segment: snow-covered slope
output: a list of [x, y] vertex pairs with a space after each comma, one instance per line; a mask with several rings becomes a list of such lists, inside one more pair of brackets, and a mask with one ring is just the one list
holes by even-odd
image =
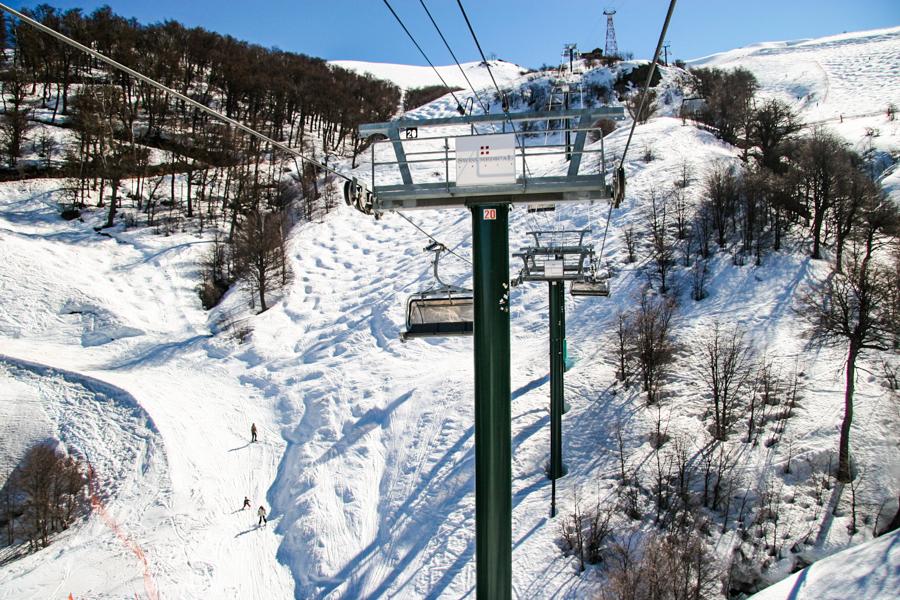
[[870, 600], [896, 598], [900, 593], [900, 530], [833, 555], [820, 561], [766, 589], [752, 596], [747, 600], [828, 600], [865, 599]]
[[900, 48], [900, 26], [886, 29], [850, 33], [809, 40], [764, 43], [688, 61], [689, 66], [728, 68], [740, 66], [753, 72], [760, 84], [763, 94], [780, 98], [795, 108], [805, 123], [825, 125], [857, 145], [861, 151], [863, 140], [882, 150], [897, 150], [900, 137], [900, 114], [891, 122], [885, 117], [890, 103], [900, 110], [900, 62], [896, 59]]
[[[115, 528], [96, 513], [45, 550], [0, 568], [0, 596], [22, 598], [73, 597], [248, 598], [457, 598], [474, 596], [474, 481], [472, 358], [471, 339], [399, 341], [406, 295], [431, 283], [425, 238], [396, 214], [376, 222], [342, 205], [322, 221], [296, 227], [288, 247], [296, 275], [284, 298], [263, 315], [251, 316], [238, 292], [209, 314], [202, 311], [195, 290], [198, 258], [212, 238], [187, 231], [161, 236], [148, 229], [112, 229], [106, 237], [92, 231], [103, 215], [88, 213], [85, 223], [58, 219], [58, 182], [0, 183], [0, 348], [9, 358], [0, 364], [0, 382], [14, 380], [15, 389], [0, 394], [6, 415], [18, 396], [41, 403], [46, 419], [30, 438], [51, 434], [85, 455], [124, 443], [98, 475], [111, 489], [107, 506]], [[836, 516], [812, 502], [805, 475], [825, 468], [835, 448], [842, 403], [841, 350], [811, 350], [799, 334], [806, 325], [793, 309], [794, 294], [828, 269], [825, 263], [806, 259], [800, 248], [768, 256], [761, 266], [735, 266], [724, 252], [711, 264], [710, 297], [698, 304], [689, 299], [684, 268], [674, 269], [680, 282], [677, 335], [684, 348], [666, 393], [680, 401], [663, 404], [670, 434], [699, 452], [706, 437], [705, 404], [692, 351], [715, 321], [742, 325], [757, 345], [786, 370], [802, 371], [803, 396], [781, 443], [742, 449], [742, 481], [749, 487], [792, 463], [795, 475], [779, 478], [785, 495], [783, 529], [814, 541], [816, 553], [829, 553], [868, 538], [868, 529], [849, 537], [846, 511]], [[699, 179], [712, 164], [737, 160], [735, 150], [675, 118], [660, 117], [637, 129], [628, 160], [629, 195], [614, 212], [604, 256], [616, 270], [611, 298], [568, 300], [567, 344], [574, 363], [566, 375], [565, 458], [570, 472], [558, 485], [562, 515], [572, 510], [573, 496], [609, 498], [616, 488], [613, 426], [621, 422], [635, 467], [650, 456], [649, 434], [657, 418], [636, 393], [616, 386], [610, 348], [615, 314], [631, 307], [647, 276], [625, 260], [624, 230], [640, 225], [647, 196], [681, 177], [683, 162], [691, 165], [695, 177], [685, 193], [691, 203], [700, 198]], [[512, 309], [513, 577], [515, 598], [586, 598], [595, 593], [597, 572], [578, 575], [575, 561], [558, 550], [559, 519], [548, 519], [550, 485], [543, 472], [549, 448], [547, 290], [540, 284], [515, 289]], [[872, 376], [859, 381], [853, 454], [868, 469], [865, 483], [872, 497], [887, 497], [900, 487], [899, 418], [895, 402]], [[511, 247], [524, 245], [528, 229], [558, 227], [603, 229], [607, 205], [566, 206], [552, 215], [512, 212]], [[417, 212], [409, 217], [464, 256], [471, 252], [468, 212]], [[112, 398], [140, 409], [114, 423], [122, 432], [102, 437], [72, 430], [71, 402], [101, 412]], [[427, 84], [423, 70], [388, 67], [377, 74], [407, 86]], [[269, 528], [255, 529], [255, 517], [239, 510], [243, 495], [272, 508]], [[861, 34], [896, 69], [900, 52], [882, 52], [882, 43], [898, 49], [897, 31], [888, 40]], [[469, 279], [467, 263], [446, 259], [444, 278], [463, 285]], [[608, 154], [621, 155], [628, 132], [622, 128], [605, 139]], [[244, 341], [221, 324], [236, 318], [253, 331]], [[443, 115], [453, 108], [441, 99], [414, 114]], [[835, 94], [833, 108], [848, 114], [858, 99]], [[757, 68], [765, 92], [796, 88], [788, 81], [771, 85]], [[824, 80], [802, 81], [817, 98], [825, 94]], [[717, 550], [726, 556], [737, 536], [719, 536]], [[851, 36], [846, 43], [863, 61], [865, 43]], [[881, 80], [872, 70], [857, 86], [869, 90]], [[250, 422], [261, 428], [261, 443], [248, 444]], [[549, 160], [533, 167], [552, 173], [566, 167]], [[639, 160], [647, 147], [658, 159]], [[519, 76], [512, 65], [504, 82]], [[371, 169], [364, 156], [358, 173]]]
[[4, 424], [4, 439], [27, 442], [60, 440], [91, 467], [95, 475], [91, 487], [95, 516], [87, 524], [79, 524], [63, 534], [59, 543], [64, 549], [51, 561], [40, 553], [27, 555], [0, 571], [0, 585], [6, 598], [62, 597], [71, 592], [98, 597], [129, 597], [137, 590], [149, 596], [156, 592], [154, 565], [143, 560], [145, 550], [150, 555], [180, 553], [182, 541], [173, 526], [157, 531], [171, 504], [171, 485], [169, 469], [158, 432], [147, 414], [126, 391], [91, 378], [0, 355], [0, 382], [26, 397], [40, 399], [40, 405], [31, 415], [48, 434], [37, 440], [28, 429], [18, 430], [19, 423]]
[[[27, 397], [39, 397], [49, 432], [94, 466], [104, 506], [50, 548], [0, 568], [0, 595], [11, 598], [84, 597], [94, 598], [151, 597], [173, 598], [230, 597], [253, 598], [290, 597], [294, 586], [289, 570], [276, 560], [278, 538], [270, 531], [254, 531], [255, 516], [239, 512], [243, 494], [268, 507], [266, 496], [286, 444], [276, 432], [272, 400], [225, 370], [215, 358], [222, 341], [212, 339], [195, 291], [198, 253], [209, 241], [187, 233], [165, 238], [145, 230], [106, 236], [93, 231], [102, 215], [88, 215], [88, 223], [60, 220], [56, 180], [6, 183], [0, 186], [0, 249], [0, 331], [4, 360], [3, 381], [14, 376]], [[139, 426], [114, 417], [109, 425], [99, 418], [110, 398], [136, 406], [152, 424]], [[248, 445], [250, 421], [255, 421], [263, 433], [262, 444]]]
[[[377, 78], [391, 81], [403, 89], [435, 85], [443, 85], [431, 67], [345, 60], [329, 62], [333, 65], [362, 74], [370, 74]], [[438, 66], [437, 70], [448, 85], [461, 89], [467, 89], [466, 76], [477, 90], [494, 87], [488, 69], [480, 62], [460, 63], [466, 74], [465, 78], [456, 65]], [[508, 85], [524, 73], [525, 69], [515, 64], [500, 60], [491, 60], [490, 65], [494, 76], [501, 87]]]

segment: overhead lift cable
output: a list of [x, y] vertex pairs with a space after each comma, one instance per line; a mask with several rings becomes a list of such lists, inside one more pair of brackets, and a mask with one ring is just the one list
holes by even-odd
[[309, 158], [299, 151], [281, 142], [275, 140], [217, 111], [106, 56], [82, 44], [22, 13], [0, 2], [0, 9], [12, 15], [35, 28], [107, 64], [136, 78], [145, 83], [175, 97], [189, 105], [233, 126], [257, 138], [326, 172], [331, 173], [350, 182], [354, 180], [351, 176], [345, 174], [316, 160]]
[[388, 0], [383, 0], [384, 3], [410, 39], [434, 71], [443, 85], [450, 93], [457, 105], [457, 110], [461, 115], [465, 114], [465, 110], [451, 87], [449, 86], [435, 66], [415, 39], [402, 20], [390, 4]]
[[[461, 0], [457, 0], [458, 5], [478, 50], [487, 69], [496, 90], [502, 97], [502, 93], [492, 72], [489, 64], [483, 51], [479, 41], [471, 23], [463, 6]], [[503, 110], [508, 114], [508, 107]]]
[[504, 96], [496, 80], [475, 32], [462, 3], [461, 0], [456, 0], [478, 50], [484, 64], [488, 71], [490, 77], [498, 96], [501, 100], [502, 109], [516, 137], [517, 142], [522, 146], [522, 157], [524, 169], [528, 169], [525, 159], [525, 140], [520, 138], [516, 131], [515, 126], [509, 116], [509, 107], [507, 102], [503, 100]]
[[[434, 242], [446, 248], [446, 246], [422, 228], [400, 211], [397, 211], [396, 213], [423, 234]], [[467, 264], [472, 265], [472, 262], [464, 257], [458, 254], [452, 249], [448, 249], [447, 252], [455, 256]]]
[[[677, 0], [671, 0], [663, 26], [661, 31], [642, 94], [641, 101], [632, 123], [626, 145], [616, 172], [616, 180], [622, 182], [616, 186], [624, 185], [624, 164], [626, 155], [639, 117], [643, 112], [653, 75], [655, 71], [666, 34]], [[607, 218], [600, 249], [597, 260], [598, 264], [602, 261], [612, 210], [615, 203], [611, 202]]]
[[668, 10], [660, 35], [653, 59], [649, 70], [642, 94], [641, 101], [638, 111], [635, 114], [636, 118], [633, 121], [626, 144], [625, 150], [623, 152], [619, 167], [623, 169], [625, 159], [635, 128], [638, 118], [642, 113], [646, 102], [652, 78], [658, 63], [658, 59], [663, 45], [669, 23], [675, 7], [676, 0], [671, 0]]
[[475, 98], [482, 108], [485, 114], [489, 114], [489, 109], [482, 99], [479, 96], [460, 63], [434, 18], [423, 0], [419, 0], [422, 6], [438, 33], [454, 61], [459, 69]]

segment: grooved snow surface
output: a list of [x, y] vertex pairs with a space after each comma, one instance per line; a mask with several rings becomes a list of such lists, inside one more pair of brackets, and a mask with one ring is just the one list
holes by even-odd
[[[0, 394], [6, 404], [20, 393], [50, 416], [48, 423], [64, 443], [92, 454], [107, 446], [124, 449], [109, 456], [110, 510], [144, 554], [160, 598], [457, 598], [474, 596], [474, 482], [472, 352], [470, 339], [398, 341], [406, 295], [431, 283], [426, 240], [395, 214], [377, 222], [342, 206], [322, 221], [295, 228], [288, 247], [296, 278], [270, 311], [253, 317], [239, 291], [210, 313], [202, 311], [196, 293], [198, 259], [212, 239], [188, 233], [160, 236], [149, 230], [113, 228], [106, 237], [92, 232], [106, 215], [88, 212], [84, 223], [59, 220], [57, 181], [0, 183], [0, 338], [5, 361], [0, 381], [15, 379], [17, 392]], [[698, 200], [701, 175], [716, 161], [736, 161], [734, 150], [676, 118], [660, 117], [637, 129], [628, 162], [629, 193], [621, 209], [614, 210], [605, 255], [615, 269], [610, 299], [568, 299], [568, 344], [575, 365], [566, 373], [565, 459], [570, 472], [558, 485], [562, 513], [570, 512], [575, 485], [588, 500], [615, 490], [612, 423], [626, 425], [626, 445], [636, 464], [650, 455], [647, 436], [657, 417], [634, 391], [616, 388], [609, 349], [614, 314], [630, 307], [647, 276], [624, 261], [623, 228], [639, 223], [647, 195], [679, 178], [683, 160], [695, 169], [687, 200]], [[828, 271], [827, 263], [804, 258], [802, 242], [796, 251], [768, 256], [761, 267], [734, 267], [727, 252], [712, 263], [709, 298], [698, 304], [688, 299], [688, 274], [678, 267], [674, 276], [682, 282], [676, 332], [685, 347], [669, 390], [686, 400], [666, 405], [670, 433], [703, 445], [705, 410], [691, 349], [715, 320], [740, 324], [782, 367], [803, 370], [804, 396], [787, 429], [796, 472], [822, 467], [836, 444], [841, 412], [841, 350], [811, 350], [798, 334], [805, 326], [792, 309], [793, 294]], [[516, 288], [512, 296], [513, 594], [522, 599], [591, 597], [599, 576], [594, 570], [578, 576], [574, 560], [558, 550], [559, 520], [548, 520], [550, 485], [543, 473], [549, 442], [546, 286], [534, 284]], [[148, 596], [140, 562], [94, 515], [38, 554], [0, 568], [0, 596], [23, 598]], [[859, 381], [854, 451], [861, 464], [880, 465], [867, 473], [868, 489], [887, 497], [900, 487], [897, 404], [872, 376]], [[511, 213], [511, 249], [524, 245], [526, 229], [604, 227], [605, 205], [566, 206], [554, 214]], [[784, 527], [811, 532], [825, 555], [866, 539], [868, 532], [848, 539], [846, 514], [832, 518], [794, 506], [784, 511]], [[142, 418], [112, 418], [118, 429], [101, 439], [61, 427], [70, 398], [71, 389], [84, 411], [102, 412], [112, 399], [139, 406]], [[465, 257], [471, 250], [467, 211], [417, 212], [410, 217]], [[749, 483], [788, 461], [786, 443], [744, 449], [742, 478]], [[254, 516], [238, 510], [243, 496], [271, 508], [268, 528], [256, 529]], [[465, 285], [469, 265], [446, 258], [445, 280]], [[627, 133], [624, 126], [606, 138], [607, 153], [621, 155]], [[415, 112], [420, 115], [443, 115], [453, 108], [444, 98]], [[223, 323], [236, 320], [253, 331], [242, 344]], [[566, 165], [547, 161], [534, 165], [548, 173], [560, 172]], [[21, 359], [64, 370], [66, 375], [20, 364]], [[250, 422], [260, 427], [260, 443], [248, 444]], [[650, 146], [659, 159], [646, 163], [638, 158]], [[724, 556], [734, 540], [726, 534], [717, 548]], [[787, 480], [784, 489], [802, 491], [799, 481]], [[365, 156], [357, 172], [366, 176], [370, 168]], [[825, 94], [821, 82], [811, 82], [814, 94]]]

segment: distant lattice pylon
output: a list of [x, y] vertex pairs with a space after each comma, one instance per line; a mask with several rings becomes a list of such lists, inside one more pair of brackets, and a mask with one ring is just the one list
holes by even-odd
[[618, 51], [615, 32], [614, 28], [613, 17], [616, 13], [616, 11], [612, 9], [606, 9], [603, 13], [607, 18], [606, 42], [604, 52], [604, 56], [618, 56]]

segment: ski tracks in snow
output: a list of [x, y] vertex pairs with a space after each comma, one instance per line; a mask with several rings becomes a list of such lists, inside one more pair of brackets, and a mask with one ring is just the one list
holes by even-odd
[[[90, 493], [93, 510], [86, 522], [75, 524], [44, 551], [27, 556], [6, 568], [0, 579], [0, 586], [22, 598], [38, 598], [61, 592], [98, 598], [112, 598], [139, 592], [139, 596], [157, 600], [155, 574], [161, 570], [155, 552], [146, 552], [153, 514], [166, 500], [171, 491], [165, 458], [161, 451], [161, 440], [153, 422], [127, 392], [92, 378], [26, 361], [0, 356], [0, 371], [35, 389], [53, 429], [53, 435], [92, 469]], [[63, 573], [53, 573], [56, 567], [43, 561], [46, 553], [72, 554]], [[113, 563], [117, 568], [111, 582], [107, 570]], [[72, 571], [77, 571], [79, 576], [69, 579]]]

